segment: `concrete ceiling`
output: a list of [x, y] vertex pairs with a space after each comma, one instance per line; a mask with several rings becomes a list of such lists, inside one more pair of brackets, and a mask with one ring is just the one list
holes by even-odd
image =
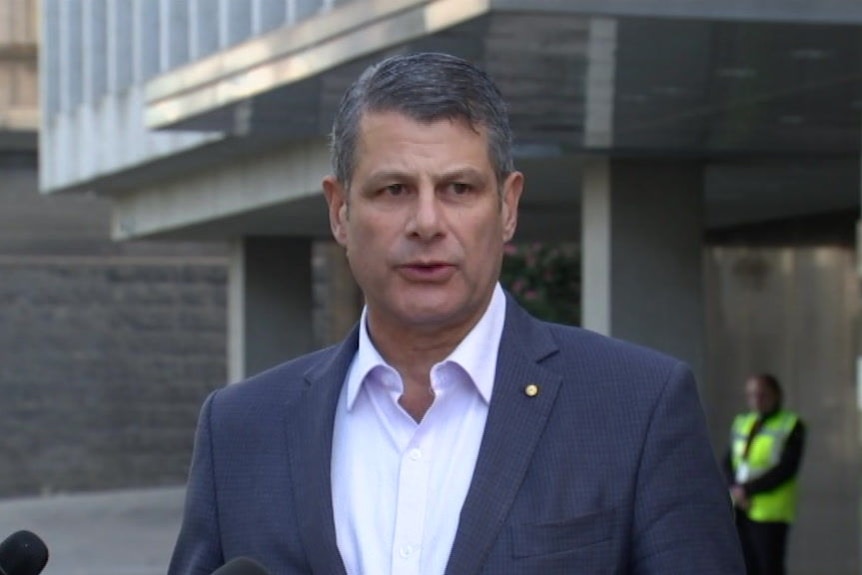
[[[704, 197], [709, 228], [859, 208], [860, 113], [862, 109], [862, 23], [755, 21], [685, 17], [592, 16], [561, 11], [493, 11], [464, 23], [363, 58], [350, 59], [319, 74], [173, 123], [171, 128], [236, 131], [239, 118], [243, 122], [238, 137], [247, 141], [288, 142], [325, 134], [341, 93], [366, 65], [386, 54], [424, 50], [446, 51], [467, 57], [485, 67], [499, 84], [510, 105], [520, 167], [528, 174], [522, 228], [527, 238], [534, 234], [577, 237], [580, 174], [583, 159], [596, 155], [623, 158], [689, 159], [705, 165]], [[292, 233], [316, 235], [328, 234], [320, 197], [182, 231], [206, 236], [213, 225], [245, 234]]]

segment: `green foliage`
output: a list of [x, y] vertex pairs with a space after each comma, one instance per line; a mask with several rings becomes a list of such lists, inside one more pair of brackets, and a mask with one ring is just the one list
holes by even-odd
[[576, 325], [580, 324], [581, 275], [579, 250], [573, 244], [548, 244], [536, 242], [528, 244], [510, 244], [506, 246], [501, 275], [501, 284], [514, 295], [523, 306], [539, 318], [555, 322]]

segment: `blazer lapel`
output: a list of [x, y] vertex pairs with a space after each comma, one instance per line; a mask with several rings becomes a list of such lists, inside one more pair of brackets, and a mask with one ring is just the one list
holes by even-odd
[[331, 454], [334, 418], [340, 391], [348, 368], [357, 348], [358, 332], [355, 327], [350, 336], [329, 355], [306, 374], [307, 389], [305, 395], [289, 409], [286, 424], [287, 441], [289, 448], [292, 483], [298, 515], [297, 519], [308, 556], [308, 560], [313, 572], [337, 575], [347, 575], [337, 547], [332, 501], [331, 478]]
[[558, 350], [547, 329], [528, 315], [510, 296], [507, 301], [507, 316], [498, 356], [495, 384], [482, 442], [470, 488], [462, 509], [456, 536], [446, 569], [446, 575], [472, 575], [479, 573], [504, 524], [544, 428], [561, 382], [560, 376], [541, 367], [538, 362]]

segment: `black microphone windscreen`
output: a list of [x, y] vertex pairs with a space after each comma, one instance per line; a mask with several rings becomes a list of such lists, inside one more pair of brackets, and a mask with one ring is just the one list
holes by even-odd
[[238, 557], [229, 561], [211, 574], [214, 575], [270, 575], [269, 571], [257, 562], [247, 557]]
[[36, 535], [30, 531], [22, 530], [14, 533], [5, 539], [0, 545], [0, 575], [38, 575], [44, 568], [48, 560], [48, 550], [44, 542]]

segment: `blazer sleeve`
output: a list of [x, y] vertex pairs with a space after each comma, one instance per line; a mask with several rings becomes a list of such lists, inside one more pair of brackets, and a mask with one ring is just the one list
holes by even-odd
[[705, 419], [691, 371], [681, 362], [671, 372], [653, 408], [643, 445], [637, 474], [633, 528], [632, 565], [630, 571], [633, 575], [662, 575], [683, 571], [702, 575], [743, 575], [745, 570], [738, 538], [733, 521], [731, 500], [709, 440]]
[[217, 392], [213, 392], [203, 404], [197, 426], [192, 459], [186, 491], [185, 506], [180, 530], [168, 570], [168, 575], [209, 575], [224, 562], [220, 542], [220, 533], [214, 484], [212, 450], [211, 420], [212, 406]]

